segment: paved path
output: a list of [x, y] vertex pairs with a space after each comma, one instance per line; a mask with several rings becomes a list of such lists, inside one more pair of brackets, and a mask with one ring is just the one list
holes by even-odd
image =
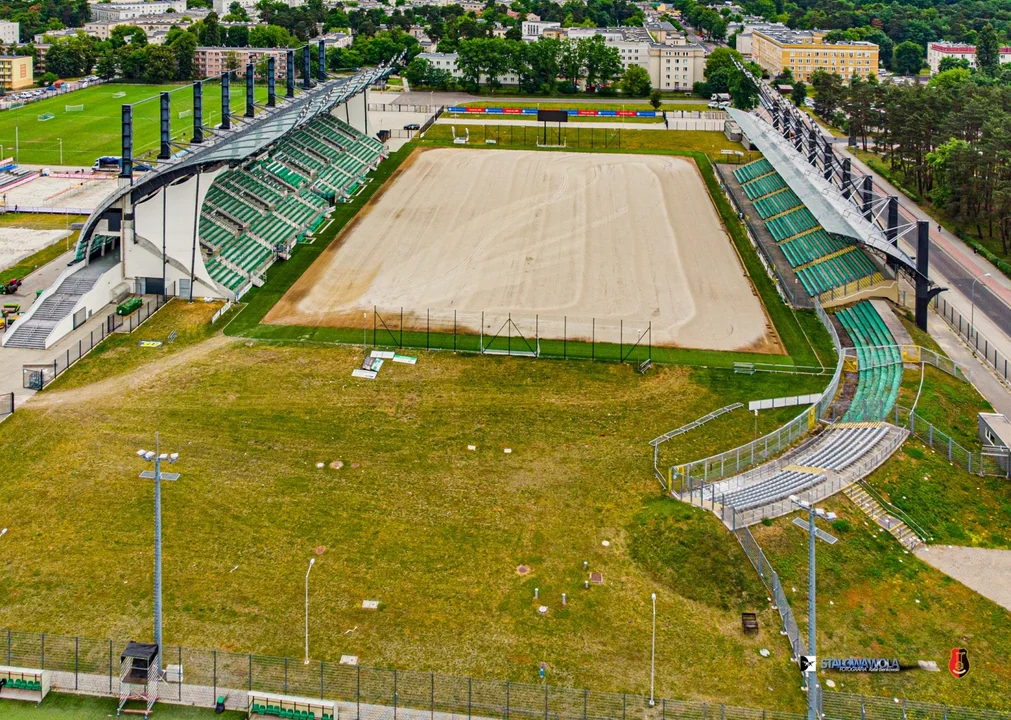
[[[678, 127], [678, 123], [683, 126], [687, 123], [709, 123], [718, 124], [721, 128], [724, 121], [692, 118], [670, 118], [669, 123], [670, 127], [665, 126], [662, 118], [652, 122], [631, 122], [627, 123], [617, 122], [578, 121], [564, 124], [563, 130], [567, 129], [571, 131], [573, 127], [586, 128], [637, 130], [685, 130], [685, 127]], [[481, 114], [477, 116], [468, 116], [464, 118], [451, 118], [444, 115], [438, 120], [436, 124], [451, 125], [497, 126], [504, 127], [529, 127], [542, 128], [544, 123], [533, 120], [522, 120], [502, 119], [502, 116], [494, 115], [489, 116]], [[557, 124], [548, 122], [548, 137], [550, 141], [552, 132], [557, 133]], [[697, 131], [716, 132], [720, 130], [700, 129]], [[686, 130], [695, 131], [694, 127]]]
[[[391, 104], [419, 104], [454, 105], [480, 103], [497, 103], [518, 102], [539, 104], [546, 107], [564, 104], [588, 105], [597, 104], [624, 105], [648, 105], [648, 98], [596, 97], [583, 95], [562, 97], [512, 96], [483, 96], [460, 92], [416, 91], [399, 92], [396, 99], [391, 100]], [[707, 104], [706, 100], [698, 98], [670, 99], [664, 98], [663, 106], [686, 104], [692, 105]]]
[[915, 554], [923, 561], [1005, 608], [1011, 611], [1011, 550], [988, 549], [956, 546], [932, 545], [917, 550]]

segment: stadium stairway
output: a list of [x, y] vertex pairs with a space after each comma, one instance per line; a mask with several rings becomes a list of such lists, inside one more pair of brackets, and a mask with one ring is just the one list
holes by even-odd
[[913, 552], [924, 544], [923, 540], [903, 521], [889, 514], [858, 482], [845, 488], [843, 493], [868, 516], [871, 520], [894, 536], [907, 551]]

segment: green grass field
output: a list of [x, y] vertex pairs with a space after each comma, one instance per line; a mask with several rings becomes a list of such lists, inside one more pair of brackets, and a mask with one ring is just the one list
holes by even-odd
[[[179, 350], [144, 349], [126, 341], [87, 358], [5, 422], [0, 444], [0, 465], [17, 469], [17, 480], [0, 485], [0, 515], [10, 518], [0, 565], [0, 625], [97, 636], [145, 636], [149, 626], [151, 485], [135, 479], [141, 467], [133, 454], [159, 428], [164, 449], [180, 451], [182, 480], [165, 486], [166, 642], [297, 656], [302, 638], [302, 576], [309, 557], [318, 557], [311, 588], [314, 657], [330, 659], [356, 653], [365, 664], [534, 681], [539, 661], [549, 662], [552, 683], [641, 692], [648, 688], [650, 592], [658, 593], [657, 691], [672, 696], [797, 709], [802, 701], [764, 591], [733, 539], [710, 514], [658, 500], [659, 488], [648, 471], [648, 439], [731, 401], [817, 388], [824, 380], [668, 367], [642, 376], [617, 363], [567, 362], [421, 353], [417, 366], [388, 365], [375, 383], [350, 379], [361, 349], [190, 338], [186, 330]], [[684, 438], [681, 453], [706, 453], [752, 436], [753, 417], [739, 412]], [[172, 303], [130, 340], [159, 339], [166, 328], [194, 328], [187, 305]], [[757, 638], [741, 635], [738, 612], [758, 609], [765, 629]], [[583, 559], [605, 574], [605, 585], [583, 590]], [[536, 614], [533, 587], [553, 610], [546, 619]], [[760, 419], [763, 433], [787, 417], [771, 412]], [[363, 599], [381, 600], [380, 613], [361, 611]], [[559, 606], [562, 591], [571, 597], [567, 610]], [[772, 659], [758, 656], [761, 646], [773, 649]], [[523, 563], [533, 570], [523, 578], [515, 570]]]
[[[167, 85], [137, 85], [109, 83], [30, 104], [18, 109], [0, 113], [0, 140], [5, 156], [14, 156], [15, 138], [17, 134], [18, 161], [27, 164], [60, 164], [60, 140], [62, 140], [62, 164], [70, 166], [91, 166], [99, 155], [121, 155], [121, 105], [134, 102], [135, 157], [153, 160], [158, 151], [160, 112], [158, 96], [162, 92], [170, 92], [172, 100], [172, 137], [178, 141], [188, 140], [192, 133], [192, 116], [179, 117], [180, 113], [192, 113], [192, 91], [189, 86]], [[218, 82], [204, 82], [204, 125], [219, 124], [221, 117], [221, 91]], [[233, 113], [241, 114], [245, 107], [245, 88], [243, 82], [232, 80], [230, 102]], [[266, 88], [257, 86], [257, 102], [266, 102]], [[65, 112], [66, 105], [83, 105], [82, 112]], [[37, 119], [44, 114], [53, 114], [53, 119], [43, 121]], [[125, 93], [124, 97], [114, 98], [117, 93]]]

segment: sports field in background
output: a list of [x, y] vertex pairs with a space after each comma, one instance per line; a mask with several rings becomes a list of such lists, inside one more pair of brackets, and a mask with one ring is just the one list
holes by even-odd
[[[18, 162], [26, 164], [60, 165], [60, 140], [62, 140], [62, 164], [69, 166], [91, 166], [100, 155], [121, 155], [121, 105], [133, 102], [135, 131], [134, 152], [136, 159], [153, 161], [159, 146], [160, 92], [170, 92], [172, 107], [172, 138], [177, 141], [188, 141], [192, 134], [192, 88], [187, 85], [153, 85], [108, 83], [26, 105], [17, 109], [0, 112], [0, 143], [3, 157], [14, 157], [16, 127], [17, 131]], [[221, 120], [221, 91], [218, 81], [206, 81], [204, 85], [204, 125], [218, 125]], [[245, 85], [242, 79], [233, 79], [230, 90], [230, 104], [233, 114], [243, 114], [245, 107]], [[256, 98], [258, 103], [266, 102], [266, 87], [257, 86]], [[82, 111], [66, 111], [66, 106], [85, 106]], [[53, 117], [47, 120], [38, 119], [50, 113]], [[113, 97], [124, 92], [124, 97]]]

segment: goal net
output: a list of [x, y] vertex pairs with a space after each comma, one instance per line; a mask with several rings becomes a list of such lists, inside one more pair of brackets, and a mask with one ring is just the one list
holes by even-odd
[[80, 112], [84, 111], [85, 106], [82, 104], [78, 105], [65, 105], [65, 112]]
[[192, 113], [192, 110], [185, 110], [178, 112], [178, 118], [181, 119], [188, 117], [190, 117]]
[[37, 116], [37, 121], [47, 121], [55, 118], [54, 113], [44, 113]]

